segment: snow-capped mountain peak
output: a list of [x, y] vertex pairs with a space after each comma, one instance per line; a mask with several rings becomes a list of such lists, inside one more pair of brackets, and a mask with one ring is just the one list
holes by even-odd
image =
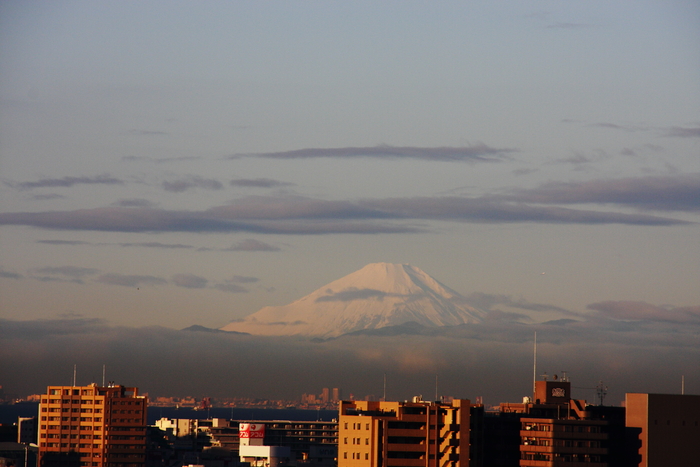
[[302, 335], [320, 337], [335, 337], [349, 332], [397, 325], [412, 321], [431, 327], [481, 322], [484, 312], [468, 305], [465, 298], [437, 281], [419, 268], [406, 264], [372, 263], [357, 271], [335, 281], [288, 305], [264, 308], [240, 321], [233, 322], [220, 329], [227, 331], [237, 331], [260, 335]]

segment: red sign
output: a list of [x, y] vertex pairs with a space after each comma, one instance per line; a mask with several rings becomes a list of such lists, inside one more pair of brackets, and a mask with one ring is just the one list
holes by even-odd
[[265, 426], [264, 424], [239, 423], [239, 438], [264, 438]]

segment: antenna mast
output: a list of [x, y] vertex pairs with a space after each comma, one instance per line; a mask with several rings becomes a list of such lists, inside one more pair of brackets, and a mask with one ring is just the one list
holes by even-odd
[[384, 373], [383, 391], [383, 401], [386, 401], [386, 373]]
[[73, 387], [77, 386], [76, 385], [76, 378], [77, 368], [77, 364], [74, 364], [73, 375]]
[[533, 398], [535, 394], [536, 392], [536, 377], [537, 355], [537, 334], [535, 330], [534, 337], [534, 351], [533, 372]]
[[438, 376], [436, 373], [435, 380], [435, 401], [437, 404], [438, 400]]

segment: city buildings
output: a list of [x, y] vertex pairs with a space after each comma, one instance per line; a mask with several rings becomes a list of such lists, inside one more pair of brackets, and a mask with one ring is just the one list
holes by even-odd
[[142, 467], [145, 462], [147, 412], [147, 402], [145, 396], [138, 396], [138, 388], [115, 385], [104, 387], [93, 384], [88, 386], [48, 386], [46, 394], [42, 395], [39, 410], [39, 463], [41, 467], [70, 467], [74, 466], [91, 467]]
[[478, 464], [478, 444], [469, 438], [471, 433], [477, 434], [480, 430], [470, 430], [470, 424], [474, 424], [473, 418], [478, 419], [481, 407], [471, 405], [469, 400], [454, 400], [451, 404], [423, 401], [417, 396], [412, 402], [360, 401], [341, 401], [339, 409], [338, 451], [338, 467], [465, 467]]

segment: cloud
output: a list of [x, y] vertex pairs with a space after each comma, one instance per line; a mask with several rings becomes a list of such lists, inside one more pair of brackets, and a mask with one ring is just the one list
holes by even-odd
[[33, 200], [37, 200], [41, 201], [46, 200], [61, 199], [65, 199], [65, 196], [57, 194], [36, 194], [31, 197]]
[[189, 156], [173, 157], [157, 158], [142, 156], [124, 156], [120, 159], [123, 161], [130, 162], [138, 162], [143, 161], [157, 163], [167, 163], [189, 161], [200, 160], [203, 158], [200, 156]]
[[109, 243], [93, 243], [85, 241], [57, 240], [37, 240], [36, 243], [55, 245], [61, 245], [78, 246], [82, 245], [101, 246], [118, 246], [127, 248], [132, 247], [158, 248], [165, 249], [194, 249], [195, 246], [183, 244], [170, 244], [158, 242], [131, 242]]
[[59, 240], [37, 240], [36, 243], [44, 244], [57, 245], [69, 245], [73, 246], [82, 245], [92, 245], [92, 243], [84, 241]]
[[113, 205], [123, 207], [144, 207], [148, 208], [155, 207], [155, 203], [152, 202], [145, 199], [136, 198], [134, 199], [123, 199], [118, 201]]
[[162, 184], [163, 189], [170, 192], [175, 192], [177, 193], [186, 191], [193, 188], [200, 188], [210, 190], [219, 190], [223, 188], [223, 185], [218, 181], [214, 179], [207, 179], [197, 176], [190, 176], [179, 180], [165, 181]]
[[642, 210], [683, 211], [700, 211], [700, 174], [681, 174], [683, 175], [597, 180], [582, 182], [551, 182], [534, 189], [524, 189], [515, 191], [504, 199], [525, 202], [547, 204], [580, 204], [585, 203], [625, 205]]
[[99, 269], [71, 266], [59, 266], [57, 267], [48, 267], [33, 269], [31, 273], [39, 274], [39, 276], [31, 276], [35, 279], [45, 282], [49, 282], [53, 281], [58, 282], [71, 282], [80, 284], [84, 283], [83, 279], [87, 276], [93, 275], [99, 273]]
[[265, 158], [286, 159], [319, 158], [348, 158], [367, 157], [385, 159], [417, 159], [435, 161], [497, 162], [504, 160], [509, 153], [516, 152], [516, 149], [495, 148], [482, 144], [472, 146], [460, 147], [400, 147], [385, 145], [370, 147], [317, 148], [308, 148], [289, 151], [249, 154], [247, 155]]
[[49, 187], [53, 188], [58, 187], [71, 187], [75, 185], [84, 184], [122, 185], [124, 185], [124, 181], [107, 175], [100, 175], [96, 176], [90, 177], [85, 176], [81, 177], [75, 177], [71, 176], [60, 178], [49, 178], [28, 182], [22, 182], [12, 185], [21, 190], [29, 190], [37, 188], [44, 188]]
[[125, 242], [121, 243], [111, 244], [116, 245], [123, 247], [144, 247], [149, 248], [172, 249], [191, 249], [195, 248], [191, 245], [181, 244], [169, 244], [157, 242]]
[[587, 308], [596, 311], [602, 316], [612, 319], [619, 320], [630, 320], [637, 321], [644, 320], [662, 322], [700, 324], [700, 306], [688, 307], [664, 307], [652, 305], [644, 302], [628, 301], [606, 301], [588, 305]]
[[252, 239], [246, 239], [232, 245], [230, 248], [225, 249], [225, 251], [280, 251], [280, 248], [258, 240]]
[[139, 136], [159, 136], [168, 135], [169, 133], [164, 131], [154, 130], [153, 130], [132, 129], [128, 131], [129, 134]]
[[566, 29], [570, 30], [581, 29], [587, 29], [592, 27], [591, 25], [583, 23], [561, 22], [556, 22], [545, 27], [548, 29]]
[[234, 275], [229, 281], [231, 282], [238, 283], [254, 283], [259, 281], [259, 278], [247, 276]]
[[146, 275], [127, 275], [115, 273], [102, 274], [97, 278], [97, 282], [112, 285], [116, 285], [129, 287], [152, 286], [162, 285], [167, 283], [166, 280], [158, 277]]
[[224, 282], [226, 283], [221, 283], [214, 285], [214, 288], [221, 291], [235, 293], [247, 293], [250, 291], [245, 287], [241, 286], [232, 282]]
[[198, 276], [191, 274], [176, 274], [171, 277], [174, 284], [179, 287], [190, 288], [206, 288], [208, 281], [205, 277]]
[[7, 271], [0, 269], [0, 278], [17, 279], [22, 279], [24, 276], [20, 274]]
[[689, 138], [693, 138], [700, 137], [700, 127], [672, 127], [667, 131], [666, 136], [673, 137]]
[[[608, 224], [645, 225], [652, 226], [685, 225], [692, 222], [677, 219], [648, 215], [565, 208], [557, 206], [538, 206], [532, 204], [596, 202], [600, 204], [625, 201], [638, 207], [686, 210], [696, 210], [700, 198], [696, 197], [698, 176], [688, 178], [628, 179], [631, 189], [615, 198], [611, 195], [620, 189], [613, 187], [624, 180], [609, 184], [604, 181], [546, 185], [538, 189], [515, 191], [511, 194], [476, 198], [450, 196], [329, 201], [302, 197], [249, 197], [202, 211], [177, 211], [160, 209], [112, 207], [64, 211], [0, 213], [0, 225], [27, 225], [46, 229], [130, 232], [245, 232], [261, 234], [292, 234], [297, 235], [407, 233], [426, 232], [428, 228], [415, 222], [427, 221], [489, 223]], [[654, 193], [642, 191], [649, 186], [657, 188]]]
[[256, 179], [238, 179], [232, 180], [228, 183], [232, 186], [245, 187], [272, 188], [284, 186], [295, 186], [296, 184], [288, 182], [284, 182], [266, 178], [258, 178]]

